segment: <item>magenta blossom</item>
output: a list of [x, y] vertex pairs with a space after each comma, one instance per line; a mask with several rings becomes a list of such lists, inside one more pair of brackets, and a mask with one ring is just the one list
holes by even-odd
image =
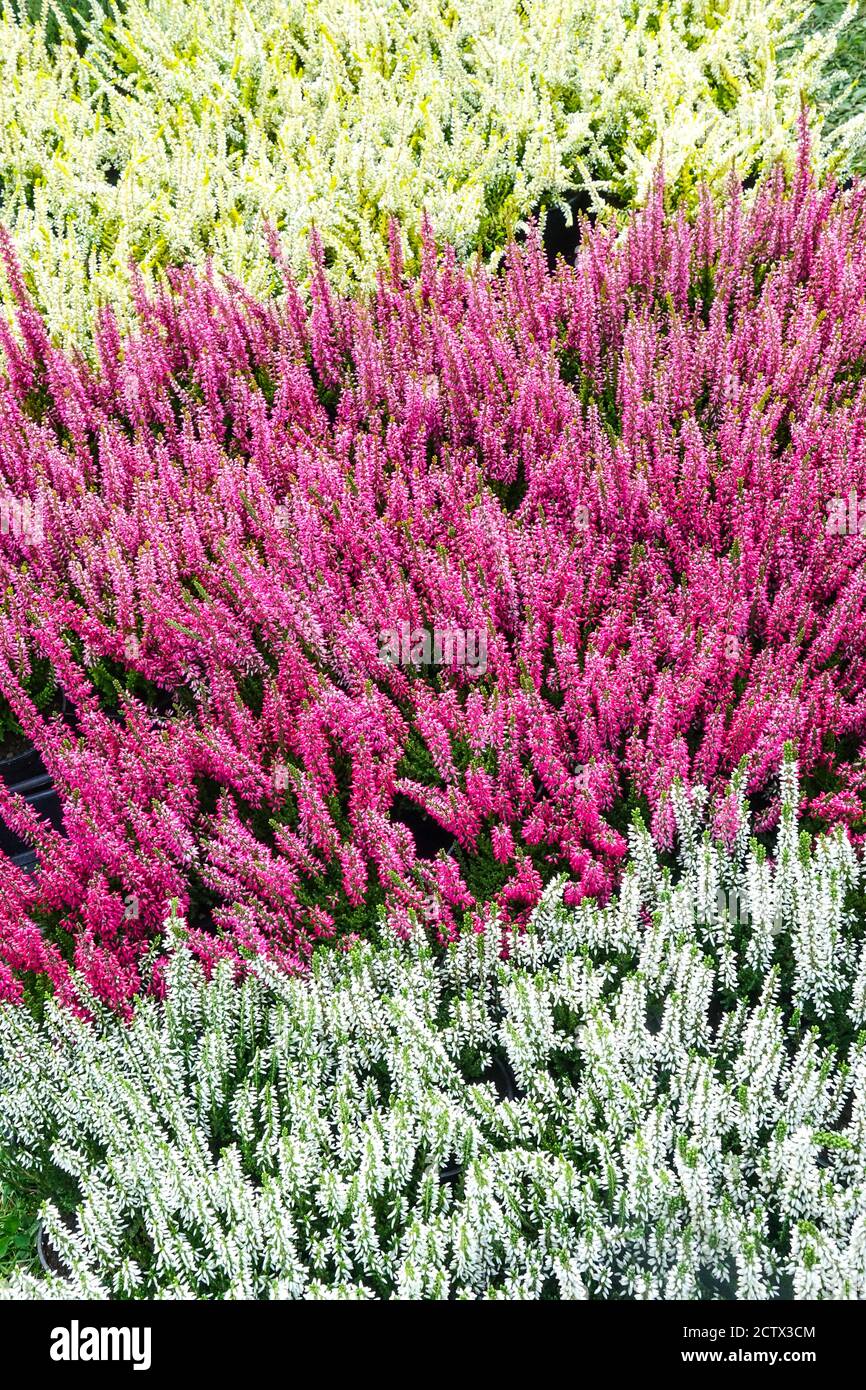
[[[294, 284], [271, 303], [178, 269], [154, 301], [138, 288], [139, 329], [125, 340], [103, 313], [95, 366], [52, 347], [5, 249], [19, 303], [19, 333], [2, 338], [8, 370], [0, 386], [0, 487], [40, 529], [5, 525], [1, 537], [0, 691], [55, 780], [65, 811], [61, 835], [0, 786], [0, 817], [39, 854], [32, 875], [0, 860], [0, 993], [15, 997], [22, 972], [43, 972], [64, 990], [71, 959], [102, 996], [121, 1006], [142, 986], [142, 961], [176, 897], [206, 960], [265, 952], [290, 970], [303, 970], [318, 939], [353, 935], [374, 906], [449, 937], [465, 911], [486, 922], [491, 901], [519, 920], [554, 871], [569, 875], [569, 901], [610, 892], [624, 852], [629, 805], [642, 805], [662, 842], [672, 835], [671, 789], [677, 780], [711, 788], [721, 834], [737, 834], [726, 793], [733, 770], [747, 759], [749, 790], [769, 824], [784, 741], [794, 739], [812, 810], [859, 830], [866, 700], [866, 190], [815, 183], [805, 145], [792, 186], [776, 171], [745, 210], [735, 184], [720, 211], [705, 196], [694, 223], [665, 212], [661, 181], [623, 238], [587, 228], [574, 263], [549, 274], [537, 239], [510, 249], [502, 274], [464, 267], [425, 230], [423, 264], [413, 279], [394, 264], [370, 301], [334, 297], [319, 254], [306, 308]], [[41, 712], [32, 696], [35, 672], [48, 662], [76, 717]]]

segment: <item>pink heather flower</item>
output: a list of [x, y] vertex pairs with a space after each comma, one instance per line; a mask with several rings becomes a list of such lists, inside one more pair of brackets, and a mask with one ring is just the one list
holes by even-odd
[[347, 899], [352, 906], [359, 906], [363, 900], [368, 878], [366, 865], [362, 856], [356, 847], [350, 843], [340, 848], [339, 855], [342, 871], [343, 884]]
[[[342, 914], [376, 900], [404, 926], [423, 918], [440, 937], [490, 921], [456, 864], [393, 815], [398, 797], [470, 860], [485, 847], [514, 870], [497, 903], [519, 923], [551, 874], [569, 874], [568, 900], [611, 892], [626, 848], [620, 817], [626, 795], [646, 802], [656, 835], [673, 837], [672, 787], [709, 786], [721, 835], [738, 833], [729, 780], [744, 756], [762, 824], [777, 815], [774, 785], [785, 742], [796, 742], [807, 809], [828, 822], [860, 826], [866, 713], [866, 290], [866, 186], [841, 190], [813, 178], [805, 132], [793, 182], [774, 171], [747, 207], [733, 179], [722, 208], [703, 193], [695, 219], [665, 211], [662, 176], [622, 237], [587, 227], [572, 265], [550, 274], [537, 236], [509, 250], [502, 273], [462, 265], [423, 222], [420, 272], [407, 272], [395, 228], [389, 265], [366, 300], [336, 296], [315, 241], [308, 297], [293, 282], [271, 231], [286, 294], [261, 304], [239, 285], [178, 267], [152, 296], [134, 277], [137, 329], [122, 338], [110, 313], [98, 316], [94, 363], [55, 348], [29, 299], [6, 234], [0, 248], [18, 305], [15, 331], [0, 328], [0, 494], [13, 521], [0, 530], [0, 698], [39, 750], [63, 806], [61, 831], [0, 783], [0, 818], [39, 858], [32, 875], [0, 860], [0, 989], [11, 998], [24, 971], [44, 972], [71, 1002], [70, 953], [99, 997], [126, 1009], [173, 897], [190, 919], [190, 938], [205, 964], [266, 952], [285, 969], [305, 970], [316, 940], [340, 934]], [[39, 543], [23, 524], [25, 501], [40, 507]], [[66, 703], [37, 690], [48, 666]]]
[[563, 900], [567, 907], [575, 907], [579, 905], [586, 895], [582, 884], [570, 882], [565, 887], [563, 891]]
[[543, 888], [541, 876], [530, 859], [526, 858], [520, 861], [517, 871], [501, 891], [499, 901], [504, 905], [512, 905], [522, 909], [534, 907], [541, 899]]
[[0, 961], [0, 1002], [10, 1002], [19, 1003], [23, 996], [23, 985], [4, 961]]
[[474, 900], [465, 883], [454, 860], [450, 858], [435, 861], [430, 867], [429, 874], [441, 895], [443, 902], [459, 909], [467, 909], [473, 906]]
[[491, 839], [494, 858], [499, 862], [507, 863], [515, 856], [515, 846], [513, 836], [508, 826], [495, 826], [491, 832]]

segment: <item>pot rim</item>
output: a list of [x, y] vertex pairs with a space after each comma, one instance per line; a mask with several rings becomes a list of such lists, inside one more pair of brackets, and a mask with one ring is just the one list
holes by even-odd
[[36, 1239], [37, 1254], [41, 1265], [45, 1272], [56, 1277], [67, 1277], [70, 1272], [57, 1255], [56, 1261], [59, 1268], [52, 1268], [46, 1257], [46, 1247], [52, 1250], [44, 1223], [40, 1218], [37, 1226]]

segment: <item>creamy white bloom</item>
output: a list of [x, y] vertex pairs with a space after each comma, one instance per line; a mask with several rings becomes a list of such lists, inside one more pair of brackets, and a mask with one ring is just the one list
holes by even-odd
[[[853, 1035], [862, 1020], [865, 929], [847, 906], [864, 875], [859, 858], [840, 835], [798, 841], [796, 767], [788, 760], [782, 776], [782, 821], [776, 845], [766, 854], [741, 825], [729, 849], [704, 834], [705, 797], [677, 798], [681, 867], [669, 873], [645, 831], [636, 826], [619, 902], [564, 907], [559, 882], [550, 885], [523, 936], [467, 933], [441, 957], [421, 933], [338, 951], [319, 949], [309, 979], [284, 978], [265, 962], [239, 987], [225, 964], [208, 981], [188, 950], [179, 918], [166, 924], [171, 953], [165, 1001], [141, 1000], [128, 1026], [95, 1005], [91, 1023], [48, 1003], [42, 1024], [20, 1007], [0, 1007], [0, 1145], [51, 1199], [42, 1211], [45, 1231], [69, 1277], [19, 1275], [1, 1291], [4, 1297], [447, 1298], [866, 1298], [866, 1041]], [[707, 885], [717, 880], [735, 889], [753, 885], [781, 920], [769, 936], [765, 909], [721, 936]]]
[[[49, 27], [15, 17], [35, 6], [5, 6], [0, 21], [0, 166], [4, 219], [14, 234], [39, 301], [59, 338], [85, 337], [94, 296], [129, 310], [129, 259], [150, 270], [212, 255], [217, 269], [240, 275], [259, 294], [277, 282], [263, 242], [265, 219], [279, 226], [291, 265], [303, 272], [311, 226], [320, 228], [337, 286], [369, 285], [386, 248], [390, 217], [415, 234], [422, 208], [462, 255], [476, 246], [493, 255], [533, 208], [581, 191], [589, 206], [624, 206], [643, 195], [662, 154], [669, 180], [690, 198], [700, 177], [721, 181], [735, 162], [744, 175], [791, 149], [803, 94], [823, 113], [830, 104], [836, 29], [826, 29], [803, 43], [801, 27], [814, 13], [809, 0], [719, 0], [711, 6], [681, 0], [650, 7], [627, 0], [324, 0], [126, 0], [122, 6], [91, 0], [92, 19], [75, 33], [54, 7]], [[862, 137], [862, 120], [855, 116], [837, 127], [827, 151], [847, 161]]]

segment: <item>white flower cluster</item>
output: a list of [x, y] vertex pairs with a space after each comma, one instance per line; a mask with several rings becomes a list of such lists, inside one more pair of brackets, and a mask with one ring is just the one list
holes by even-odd
[[[808, 95], [822, 115], [832, 111], [841, 85], [832, 63], [840, 23], [851, 21], [856, 0], [833, 26], [816, 27], [812, 0], [673, 0], [661, 7], [630, 0], [302, 0], [89, 0], [90, 20], [72, 29], [61, 0], [31, 0], [29, 6], [4, 4], [0, 18], [0, 185], [3, 219], [15, 236], [38, 301], [58, 338], [87, 338], [94, 298], [129, 307], [129, 259], [148, 270], [213, 254], [216, 268], [240, 275], [253, 291], [264, 292], [274, 279], [262, 229], [265, 218], [279, 226], [291, 264], [303, 271], [311, 225], [319, 227], [338, 288], [369, 284], [387, 245], [390, 216], [413, 235], [425, 208], [437, 232], [465, 253], [476, 247], [493, 254], [531, 209], [582, 189], [595, 206], [625, 207], [642, 194], [661, 156], [677, 192], [693, 198], [697, 179], [721, 180], [735, 162], [744, 175], [792, 148], [801, 98]], [[847, 116], [832, 132], [832, 149], [846, 162], [856, 151], [864, 120]]]
[[[3, 1290], [5, 1297], [447, 1298], [865, 1298], [866, 1277], [866, 950], [845, 910], [862, 885], [863, 868], [842, 835], [798, 843], [796, 768], [789, 761], [782, 777], [783, 819], [772, 863], [744, 833], [727, 849], [701, 828], [702, 797], [676, 799], [682, 862], [669, 870], [639, 825], [621, 891], [609, 906], [566, 909], [554, 883], [522, 936], [468, 933], [439, 959], [423, 935], [317, 953], [310, 979], [285, 979], [271, 970], [237, 985], [224, 967], [208, 983], [184, 944], [182, 922], [169, 923], [173, 946], [165, 1002], [141, 1001], [130, 1025], [99, 1012], [88, 1023], [50, 1006], [40, 1025], [20, 1006], [0, 1010], [0, 1150], [56, 1199], [44, 1208], [45, 1229], [67, 1277], [18, 1275]], [[748, 920], [729, 920], [726, 893], [753, 894]]]

